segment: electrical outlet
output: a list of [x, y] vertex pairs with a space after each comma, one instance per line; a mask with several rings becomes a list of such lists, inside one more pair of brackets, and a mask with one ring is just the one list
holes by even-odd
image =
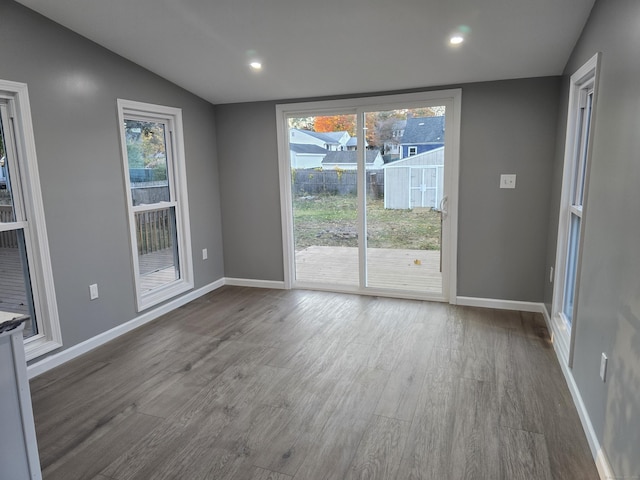
[[89, 286], [90, 294], [90, 300], [93, 300], [98, 298], [99, 296], [98, 292], [98, 288], [97, 284], [92, 284]]
[[600, 372], [600, 377], [603, 382], [606, 382], [606, 378], [607, 368], [608, 358], [605, 353], [602, 353], [601, 357]]
[[206, 248], [205, 247], [202, 251], [202, 259], [205, 260], [208, 258], [208, 252]]
[[553, 283], [554, 268], [552, 265], [550, 268], [549, 282], [552, 283]]
[[516, 175], [514, 174], [501, 174], [500, 179], [500, 188], [503, 189], [515, 189], [516, 187]]

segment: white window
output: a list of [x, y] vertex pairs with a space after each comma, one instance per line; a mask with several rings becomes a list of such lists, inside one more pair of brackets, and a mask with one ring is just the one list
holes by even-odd
[[418, 150], [416, 146], [412, 146], [408, 147], [408, 156], [412, 156], [417, 155], [417, 150]]
[[62, 346], [61, 337], [40, 186], [27, 86], [20, 83], [0, 81], [0, 268], [2, 272], [0, 279], [0, 322], [16, 318], [26, 319], [24, 333], [26, 358], [30, 360]]
[[553, 301], [552, 327], [562, 355], [570, 367], [572, 363], [572, 344], [575, 332], [582, 244], [581, 240], [584, 227], [584, 218], [586, 207], [593, 118], [596, 97], [598, 58], [597, 54], [571, 77], [567, 131], [559, 221], [556, 262], [557, 272]]
[[181, 109], [118, 99], [118, 107], [125, 183], [127, 188], [127, 200], [132, 252], [132, 258], [138, 310], [143, 310], [193, 288], [193, 279], [185, 162]]

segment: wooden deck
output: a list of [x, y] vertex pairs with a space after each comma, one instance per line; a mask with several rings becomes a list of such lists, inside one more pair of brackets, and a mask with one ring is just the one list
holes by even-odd
[[141, 280], [140, 285], [143, 292], [144, 292], [171, 282], [177, 279], [177, 272], [174, 263], [174, 257], [172, 248], [168, 248], [145, 254], [139, 256], [139, 263]]
[[[368, 286], [377, 288], [398, 289], [419, 292], [442, 293], [442, 275], [440, 271], [440, 251], [430, 250], [418, 250], [370, 248], [368, 252]], [[313, 246], [296, 253], [296, 280], [303, 282], [352, 286], [358, 286], [358, 249], [354, 247], [335, 247]]]
[[[22, 263], [20, 257], [19, 249], [17, 248], [0, 248], [0, 311], [14, 317], [25, 315], [30, 315], [26, 292]], [[30, 318], [25, 324], [23, 335], [26, 338], [31, 336], [37, 333]]]

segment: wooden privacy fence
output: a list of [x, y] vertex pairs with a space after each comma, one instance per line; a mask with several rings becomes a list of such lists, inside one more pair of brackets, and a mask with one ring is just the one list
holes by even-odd
[[[0, 248], [18, 248], [18, 241], [17, 236], [15, 230], [10, 231], [6, 231], [0, 232]], [[13, 207], [10, 205], [0, 205], [0, 222], [5, 223], [13, 222]]]
[[139, 255], [147, 254], [172, 247], [174, 234], [174, 216], [173, 207], [162, 209], [135, 213], [136, 231]]
[[[355, 170], [339, 170], [297, 169], [292, 171], [292, 190], [295, 195], [335, 194], [344, 195], [357, 193], [357, 178], [358, 172]], [[368, 169], [366, 172], [366, 178], [368, 194], [377, 197], [382, 195], [384, 187], [384, 173], [382, 169]]]

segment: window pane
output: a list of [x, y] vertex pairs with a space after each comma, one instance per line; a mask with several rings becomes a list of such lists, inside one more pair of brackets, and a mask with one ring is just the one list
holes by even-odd
[[151, 211], [135, 213], [136, 230], [138, 251], [138, 262], [140, 274], [140, 286], [142, 293], [172, 282], [180, 278], [176, 237], [175, 206]]
[[565, 284], [563, 311], [570, 327], [573, 319], [574, 302], [579, 247], [581, 218], [571, 213], [570, 228], [568, 250], [566, 275]]
[[584, 201], [584, 193], [586, 178], [586, 170], [588, 154], [589, 138], [591, 123], [591, 116], [593, 97], [593, 92], [590, 92], [587, 97], [587, 105], [585, 109], [584, 117], [583, 121], [585, 125], [584, 128], [585, 131], [579, 158], [580, 166], [580, 175], [577, 180], [578, 184], [577, 186], [578, 190], [576, 196], [576, 205], [582, 205]]
[[0, 118], [0, 223], [14, 222], [16, 220], [15, 216], [13, 198], [9, 176], [8, 154], [6, 146], [4, 127]]
[[353, 113], [340, 115], [299, 117], [289, 119], [289, 139], [292, 195], [293, 230], [295, 254], [295, 277], [297, 281], [336, 285], [359, 286], [357, 206], [357, 158], [356, 117]]
[[164, 124], [159, 122], [150, 122], [125, 119], [125, 131], [129, 177], [131, 184], [132, 205], [138, 205], [151, 204], [170, 200], [170, 195], [167, 168], [167, 148], [166, 129]]
[[[445, 129], [445, 106], [365, 112], [365, 122], [369, 147], [366, 166], [367, 286], [437, 294], [442, 294], [441, 249], [442, 207], [444, 187]], [[369, 160], [378, 153], [383, 152], [379, 162]], [[402, 131], [402, 135], [393, 134]]]
[[26, 253], [23, 230], [0, 231], [0, 322], [27, 315], [29, 319], [25, 324], [23, 335], [26, 339], [38, 333], [29, 276], [29, 268]]

